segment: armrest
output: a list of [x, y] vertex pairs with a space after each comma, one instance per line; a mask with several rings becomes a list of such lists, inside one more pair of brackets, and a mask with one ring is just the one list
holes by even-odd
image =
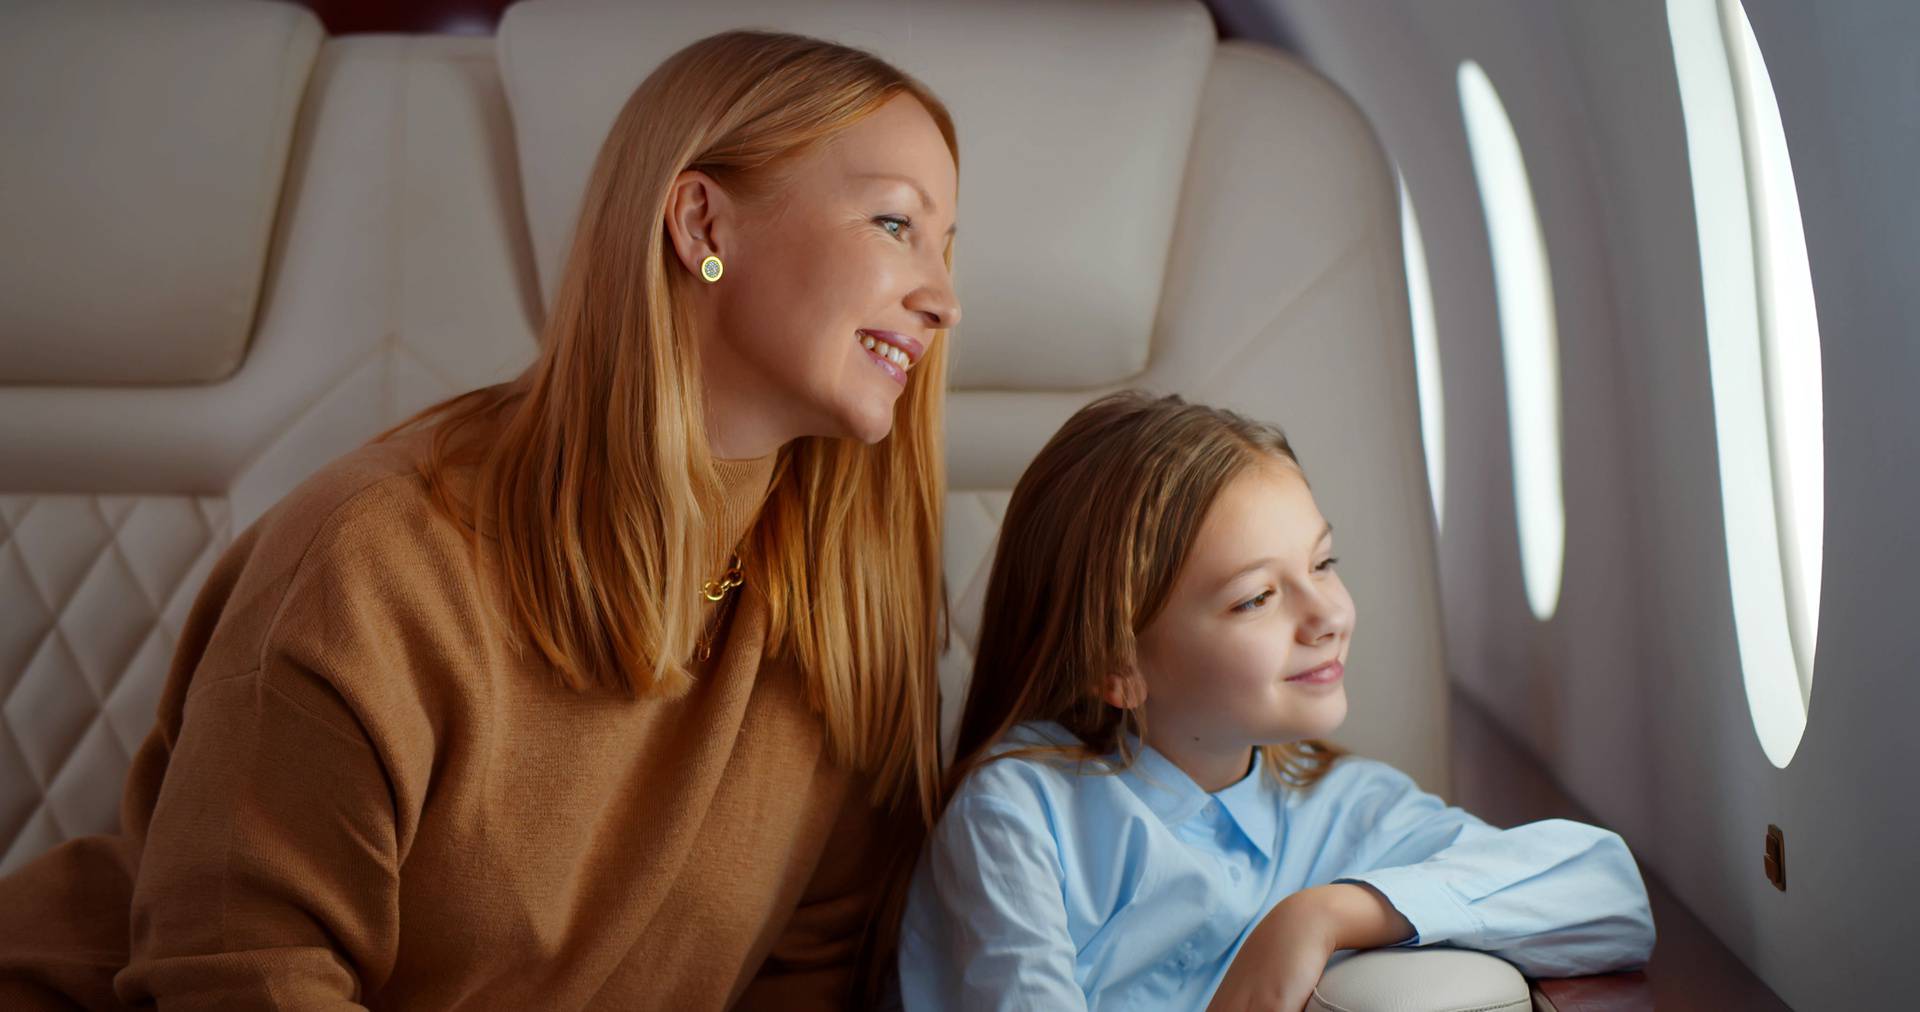
[[1306, 1006], [1307, 1012], [1455, 1012], [1464, 1008], [1480, 1012], [1527, 1012], [1534, 1006], [1530, 988], [1519, 970], [1497, 957], [1474, 951], [1437, 946], [1424, 948], [1378, 949], [1362, 951], [1331, 961]]
[[1536, 1008], [1544, 1012], [1652, 1012], [1656, 1007], [1653, 990], [1644, 972], [1630, 972], [1567, 978], [1535, 980]]

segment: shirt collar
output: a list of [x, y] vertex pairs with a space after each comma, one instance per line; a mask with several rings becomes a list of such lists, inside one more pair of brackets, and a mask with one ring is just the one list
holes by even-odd
[[1215, 795], [1250, 842], [1268, 859], [1273, 859], [1278, 826], [1278, 811], [1282, 798], [1275, 796], [1276, 786], [1266, 774], [1261, 750], [1256, 748], [1249, 772], [1239, 781], [1222, 790]]
[[1218, 800], [1243, 834], [1266, 858], [1272, 859], [1277, 827], [1277, 807], [1281, 799], [1274, 797], [1263, 773], [1260, 749], [1256, 749], [1248, 772], [1241, 780], [1211, 795], [1157, 750], [1144, 745], [1130, 734], [1127, 739], [1136, 761], [1118, 776], [1167, 826], [1179, 824], [1199, 813], [1210, 800]]
[[1135, 760], [1119, 774], [1120, 778], [1162, 822], [1170, 826], [1183, 822], [1200, 812], [1210, 799], [1209, 795], [1183, 771], [1155, 749], [1145, 745], [1129, 734], [1126, 741]]

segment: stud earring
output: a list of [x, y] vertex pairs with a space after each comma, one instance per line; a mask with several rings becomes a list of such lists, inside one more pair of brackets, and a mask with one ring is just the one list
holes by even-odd
[[710, 284], [716, 282], [721, 278], [723, 271], [722, 261], [717, 256], [709, 255], [702, 262], [700, 266], [700, 273], [703, 279]]

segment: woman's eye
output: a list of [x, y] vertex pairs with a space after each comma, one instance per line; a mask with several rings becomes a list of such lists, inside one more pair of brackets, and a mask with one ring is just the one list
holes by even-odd
[[1330, 557], [1315, 567], [1317, 572], [1324, 572], [1331, 571], [1339, 560], [1337, 557]]
[[[903, 217], [888, 216], [876, 219], [889, 234], [896, 237], [904, 235], [911, 227], [911, 221]], [[898, 226], [897, 230], [887, 226]]]
[[1239, 612], [1249, 612], [1264, 606], [1265, 601], [1272, 595], [1273, 591], [1269, 590], [1235, 606], [1232, 610]]

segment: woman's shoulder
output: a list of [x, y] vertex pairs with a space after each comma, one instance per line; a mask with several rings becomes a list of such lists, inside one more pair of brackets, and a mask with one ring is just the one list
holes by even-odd
[[[199, 591], [182, 634], [167, 695], [183, 702], [236, 679], [256, 678], [305, 704], [310, 712], [329, 712], [343, 698], [363, 717], [374, 711], [410, 712], [423, 709], [400, 697], [415, 696], [464, 669], [480, 643], [476, 587], [466, 565], [464, 540], [450, 521], [435, 519], [431, 496], [416, 467], [426, 439], [409, 437], [357, 447], [313, 472], [245, 529], [223, 553]], [[358, 720], [340, 720], [340, 727], [355, 734]], [[445, 678], [424, 670], [432, 665], [450, 669]]]
[[231, 650], [221, 666], [239, 669], [258, 664], [269, 644], [298, 635], [337, 653], [390, 641], [393, 635], [423, 625], [422, 617], [468, 615], [476, 604], [467, 543], [453, 521], [439, 514], [418, 467], [430, 436], [411, 435], [356, 448], [313, 472], [238, 535], [216, 565], [196, 605], [214, 625], [209, 651]]
[[236, 548], [243, 541], [253, 567], [273, 575], [289, 576], [295, 571], [357, 564], [377, 570], [385, 579], [407, 573], [406, 561], [443, 554], [449, 546], [462, 542], [457, 528], [437, 510], [421, 470], [431, 435], [415, 433], [357, 447], [315, 470], [266, 511], [236, 539]]

